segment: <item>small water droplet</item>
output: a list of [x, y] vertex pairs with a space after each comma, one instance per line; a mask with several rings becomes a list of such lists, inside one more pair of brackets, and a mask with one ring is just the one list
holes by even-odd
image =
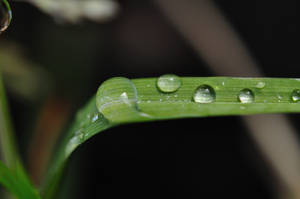
[[9, 5], [6, 1], [0, 0], [0, 33], [6, 30], [8, 27], [11, 21], [12, 17], [12, 15], [11, 10]]
[[223, 86], [225, 86], [225, 82], [223, 80], [222, 85]]
[[256, 85], [256, 87], [261, 89], [265, 87], [265, 82], [258, 82]]
[[65, 155], [66, 157], [70, 155], [76, 148], [77, 146], [81, 144], [81, 137], [84, 135], [80, 134], [78, 135], [77, 135], [71, 138], [68, 143], [65, 150]]
[[282, 96], [278, 94], [277, 96], [278, 100], [278, 102], [281, 102], [282, 98]]
[[300, 89], [297, 89], [293, 90], [291, 97], [292, 101], [295, 102], [299, 102], [300, 100]]
[[99, 119], [99, 114], [98, 113], [94, 113], [94, 114], [91, 120], [93, 124], [95, 122]]
[[254, 94], [251, 90], [246, 88], [246, 89], [241, 90], [238, 96], [238, 100], [242, 103], [250, 103], [254, 102]]
[[181, 81], [179, 77], [175, 75], [169, 74], [165, 75], [164, 75], [158, 78], [157, 85], [160, 91], [167, 93], [173, 92], [177, 91], [180, 87], [181, 85]]
[[75, 131], [74, 135], [79, 135], [84, 133], [83, 129], [79, 128], [81, 129], [79, 129], [76, 131]]
[[198, 103], [211, 103], [215, 101], [216, 95], [214, 90], [211, 86], [207, 85], [200, 85], [196, 90], [193, 97], [194, 101]]

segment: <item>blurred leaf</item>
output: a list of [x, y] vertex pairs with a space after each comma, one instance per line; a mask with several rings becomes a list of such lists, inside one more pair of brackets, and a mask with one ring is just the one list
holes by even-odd
[[100, 22], [106, 21], [114, 17], [118, 10], [118, 4], [112, 0], [32, 0], [27, 2], [32, 3], [46, 13], [52, 16], [58, 21], [64, 22], [75, 23], [79, 22], [83, 19], [87, 19], [95, 21]]
[[11, 119], [8, 104], [6, 97], [6, 94], [2, 79], [1, 68], [0, 69], [0, 148], [2, 157], [4, 161], [9, 167], [14, 168], [16, 167], [16, 163], [20, 161], [19, 153], [18, 152], [15, 137], [13, 126], [11, 122]]
[[0, 51], [0, 65], [3, 75], [4, 82], [8, 89], [14, 94], [27, 100], [33, 101], [48, 93], [52, 85], [51, 79], [49, 75], [42, 67], [37, 65], [33, 63], [27, 58], [23, 55], [21, 47], [16, 44], [7, 42], [1, 42]]
[[30, 182], [28, 178], [20, 165], [18, 165], [15, 169], [11, 169], [7, 168], [0, 160], [0, 184], [2, 184], [7, 190], [13, 194], [19, 199], [40, 199], [40, 197], [37, 191], [33, 187]]

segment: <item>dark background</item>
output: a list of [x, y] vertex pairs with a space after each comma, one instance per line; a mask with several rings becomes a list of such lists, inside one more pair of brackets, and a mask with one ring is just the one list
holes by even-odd
[[[125, 125], [113, 128], [101, 133], [81, 146], [72, 157], [66, 176], [70, 179], [68, 189], [72, 195], [68, 198], [114, 198], [121, 197], [137, 198], [154, 197], [177, 198], [218, 198], [222, 197], [237, 198], [275, 198], [271, 191], [272, 177], [260, 154], [239, 117], [214, 117]], [[27, 3], [11, 3], [14, 16], [13, 22], [7, 32], [1, 36], [1, 40], [16, 41], [25, 51], [25, 55], [33, 62], [40, 65], [50, 74], [54, 85], [47, 95], [36, 101], [27, 101], [16, 97], [8, 92], [14, 121], [20, 144], [25, 157], [30, 132], [34, 127], [38, 111], [44, 102], [50, 95], [70, 103], [72, 113], [86, 102], [96, 91], [101, 82], [113, 76], [124, 76], [129, 78], [154, 77], [167, 73], [172, 73], [182, 76], [210, 76], [214, 75], [206, 64], [194, 51], [151, 1], [128, 0], [119, 2], [121, 9], [117, 17], [111, 21], [100, 24], [86, 21], [78, 25], [58, 24], [49, 16]], [[299, 13], [296, 1], [218, 1], [216, 3], [238, 32], [268, 77], [299, 77]], [[297, 115], [290, 115], [291, 121], [296, 121]]]

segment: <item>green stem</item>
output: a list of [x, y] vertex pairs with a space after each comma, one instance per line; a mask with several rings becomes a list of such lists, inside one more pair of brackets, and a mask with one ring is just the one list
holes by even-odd
[[13, 168], [14, 168], [19, 161], [20, 161], [15, 140], [14, 130], [13, 129], [11, 121], [10, 116], [7, 99], [6, 98], [5, 88], [4, 87], [1, 72], [0, 70], [0, 147], [3, 157], [4, 161], [8, 167]]

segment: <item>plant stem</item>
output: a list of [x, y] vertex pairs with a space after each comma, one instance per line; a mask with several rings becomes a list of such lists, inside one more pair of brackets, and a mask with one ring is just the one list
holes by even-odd
[[0, 71], [0, 149], [2, 153], [3, 158], [6, 165], [11, 168], [14, 168], [19, 160], [19, 156], [18, 154], [16, 145], [14, 132], [11, 121], [10, 116], [7, 99], [6, 100], [6, 95], [5, 90], [2, 79], [1, 70]]

